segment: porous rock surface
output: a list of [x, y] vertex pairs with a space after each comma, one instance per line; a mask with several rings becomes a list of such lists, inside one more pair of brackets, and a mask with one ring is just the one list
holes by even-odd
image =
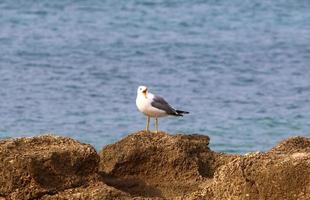
[[177, 196], [181, 197], [196, 190], [202, 182], [207, 182], [212, 178], [215, 171], [218, 167], [234, 159], [237, 155], [227, 155], [211, 151], [208, 146], [210, 140], [208, 136], [198, 135], [171, 135], [162, 132], [156, 133], [149, 133], [142, 131], [137, 133], [129, 135], [124, 139], [114, 144], [104, 147], [100, 153], [100, 171], [108, 175], [105, 179], [108, 184], [132, 194], [134, 196], [172, 198]]
[[193, 135], [170, 135], [162, 132], [157, 134], [153, 133], [139, 132], [128, 136], [122, 140], [114, 144], [104, 147], [100, 153], [100, 171], [107, 175], [106, 182], [107, 184], [127, 192], [134, 196], [155, 197], [166, 199], [268, 199], [310, 199], [310, 138], [300, 137], [293, 137], [283, 141], [268, 152], [264, 153], [250, 153], [246, 155], [236, 155], [217, 153], [210, 150], [208, 146], [209, 142], [209, 136]]
[[87, 185], [91, 181], [98, 179], [97, 171], [98, 171], [99, 156], [93, 147], [89, 145], [80, 143], [75, 140], [68, 138], [50, 135], [42, 135], [44, 136], [3, 140], [0, 141], [0, 196], [10, 199], [18, 200], [27, 199], [38, 199], [47, 194], [51, 195], [67, 189], [74, 188]]
[[0, 200], [6, 200], [40, 199], [49, 200], [123, 199], [153, 200], [158, 199], [255, 199], [299, 199], [303, 200], [310, 199], [310, 138], [300, 137], [294, 137], [286, 139], [267, 152], [259, 152], [242, 155], [234, 155], [214, 152], [208, 148], [209, 137], [200, 135], [172, 135], [162, 132], [156, 134], [142, 131], [130, 135], [115, 143], [104, 147], [98, 154], [93, 147], [69, 138], [51, 135], [44, 135], [35, 137], [0, 140]]

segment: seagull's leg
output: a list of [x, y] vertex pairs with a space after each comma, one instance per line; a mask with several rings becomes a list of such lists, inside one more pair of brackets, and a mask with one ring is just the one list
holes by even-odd
[[147, 121], [146, 128], [146, 132], [150, 132], [149, 131], [150, 117], [148, 116], [147, 116]]
[[156, 133], [160, 132], [158, 130], [158, 118], [155, 118], [155, 121]]

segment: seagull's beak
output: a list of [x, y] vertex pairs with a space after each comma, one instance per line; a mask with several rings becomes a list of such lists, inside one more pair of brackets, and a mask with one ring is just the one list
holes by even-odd
[[142, 91], [142, 93], [146, 99], [147, 97], [147, 89], [146, 89]]

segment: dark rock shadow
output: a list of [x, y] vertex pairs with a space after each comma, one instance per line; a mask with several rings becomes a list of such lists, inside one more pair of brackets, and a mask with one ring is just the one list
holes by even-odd
[[103, 172], [100, 172], [101, 178], [102, 176], [102, 181], [106, 184], [117, 189], [125, 192], [128, 193], [134, 197], [142, 196], [143, 197], [158, 197], [163, 198], [163, 195], [161, 191], [157, 188], [153, 186], [148, 185], [146, 182], [140, 179], [134, 178], [120, 178], [112, 176]]

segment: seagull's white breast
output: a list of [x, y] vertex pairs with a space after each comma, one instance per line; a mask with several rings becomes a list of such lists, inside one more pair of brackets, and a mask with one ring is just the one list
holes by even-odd
[[137, 107], [139, 111], [146, 115], [150, 117], [163, 117], [168, 115], [165, 111], [158, 109], [152, 106], [151, 104], [153, 100], [154, 96], [152, 93], [148, 93], [145, 97], [142, 93], [138, 93], [137, 95], [136, 102]]

